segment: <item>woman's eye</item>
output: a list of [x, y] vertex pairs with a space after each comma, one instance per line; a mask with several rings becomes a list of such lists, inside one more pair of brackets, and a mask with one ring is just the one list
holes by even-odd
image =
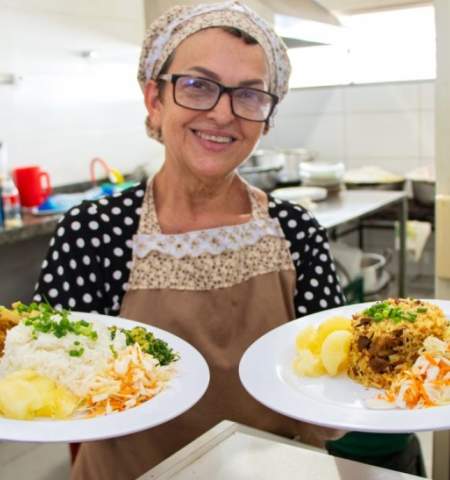
[[202, 90], [207, 91], [212, 89], [211, 85], [207, 82], [197, 79], [191, 79], [188, 84], [189, 88], [191, 88], [197, 90]]
[[205, 86], [203, 82], [196, 80], [192, 80], [189, 82], [189, 86], [193, 88], [200, 89], [205, 88]]
[[255, 102], [260, 100], [259, 97], [258, 92], [256, 92], [252, 90], [247, 89], [243, 89], [238, 91], [238, 98], [242, 100], [249, 101], [255, 101]]

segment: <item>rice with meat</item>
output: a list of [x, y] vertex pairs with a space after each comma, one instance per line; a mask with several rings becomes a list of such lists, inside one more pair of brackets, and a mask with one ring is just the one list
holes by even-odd
[[448, 334], [449, 323], [441, 308], [428, 302], [414, 299], [390, 299], [376, 303], [369, 308], [352, 316], [352, 338], [349, 355], [348, 373], [351, 378], [368, 387], [389, 388], [396, 376], [413, 365], [426, 338], [432, 335], [443, 340]]

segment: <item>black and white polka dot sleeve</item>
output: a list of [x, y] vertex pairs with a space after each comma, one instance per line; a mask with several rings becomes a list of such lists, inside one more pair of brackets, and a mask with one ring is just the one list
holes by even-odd
[[50, 243], [50, 247], [47, 256], [42, 265], [41, 272], [36, 289], [34, 300], [39, 301], [47, 301], [54, 306], [83, 311], [101, 311], [101, 298], [99, 286], [104, 284], [104, 280], [99, 257], [95, 252], [95, 248], [100, 245], [100, 240], [86, 230], [90, 221], [96, 223], [91, 223], [91, 227], [98, 228], [98, 222], [94, 220], [89, 220], [87, 210], [89, 208], [88, 204], [83, 204], [69, 211], [61, 220]]
[[90, 202], [85, 202], [67, 212], [60, 222], [50, 243], [50, 247], [42, 266], [34, 297], [35, 301], [47, 301], [55, 306], [86, 312], [95, 312], [105, 314], [118, 314], [123, 297], [127, 288], [131, 265], [131, 240], [138, 227], [140, 210], [144, 193], [144, 185], [127, 190], [119, 195]]
[[300, 206], [269, 197], [269, 212], [272, 217], [278, 218], [283, 231], [289, 243], [292, 259], [296, 268], [297, 284], [294, 300], [296, 315], [298, 317], [343, 305], [345, 300], [329, 246], [327, 232], [307, 210]]

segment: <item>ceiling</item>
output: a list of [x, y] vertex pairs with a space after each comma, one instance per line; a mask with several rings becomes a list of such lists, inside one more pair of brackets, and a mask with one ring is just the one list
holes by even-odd
[[349, 13], [363, 11], [380, 9], [417, 4], [432, 3], [432, 1], [422, 0], [314, 0], [328, 10], [337, 13]]

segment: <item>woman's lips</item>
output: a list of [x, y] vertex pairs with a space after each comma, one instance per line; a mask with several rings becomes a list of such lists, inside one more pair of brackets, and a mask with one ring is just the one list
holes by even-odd
[[197, 142], [204, 148], [209, 151], [214, 152], [221, 152], [227, 150], [236, 140], [236, 138], [230, 135], [208, 132], [200, 130], [192, 129], [191, 130]]

